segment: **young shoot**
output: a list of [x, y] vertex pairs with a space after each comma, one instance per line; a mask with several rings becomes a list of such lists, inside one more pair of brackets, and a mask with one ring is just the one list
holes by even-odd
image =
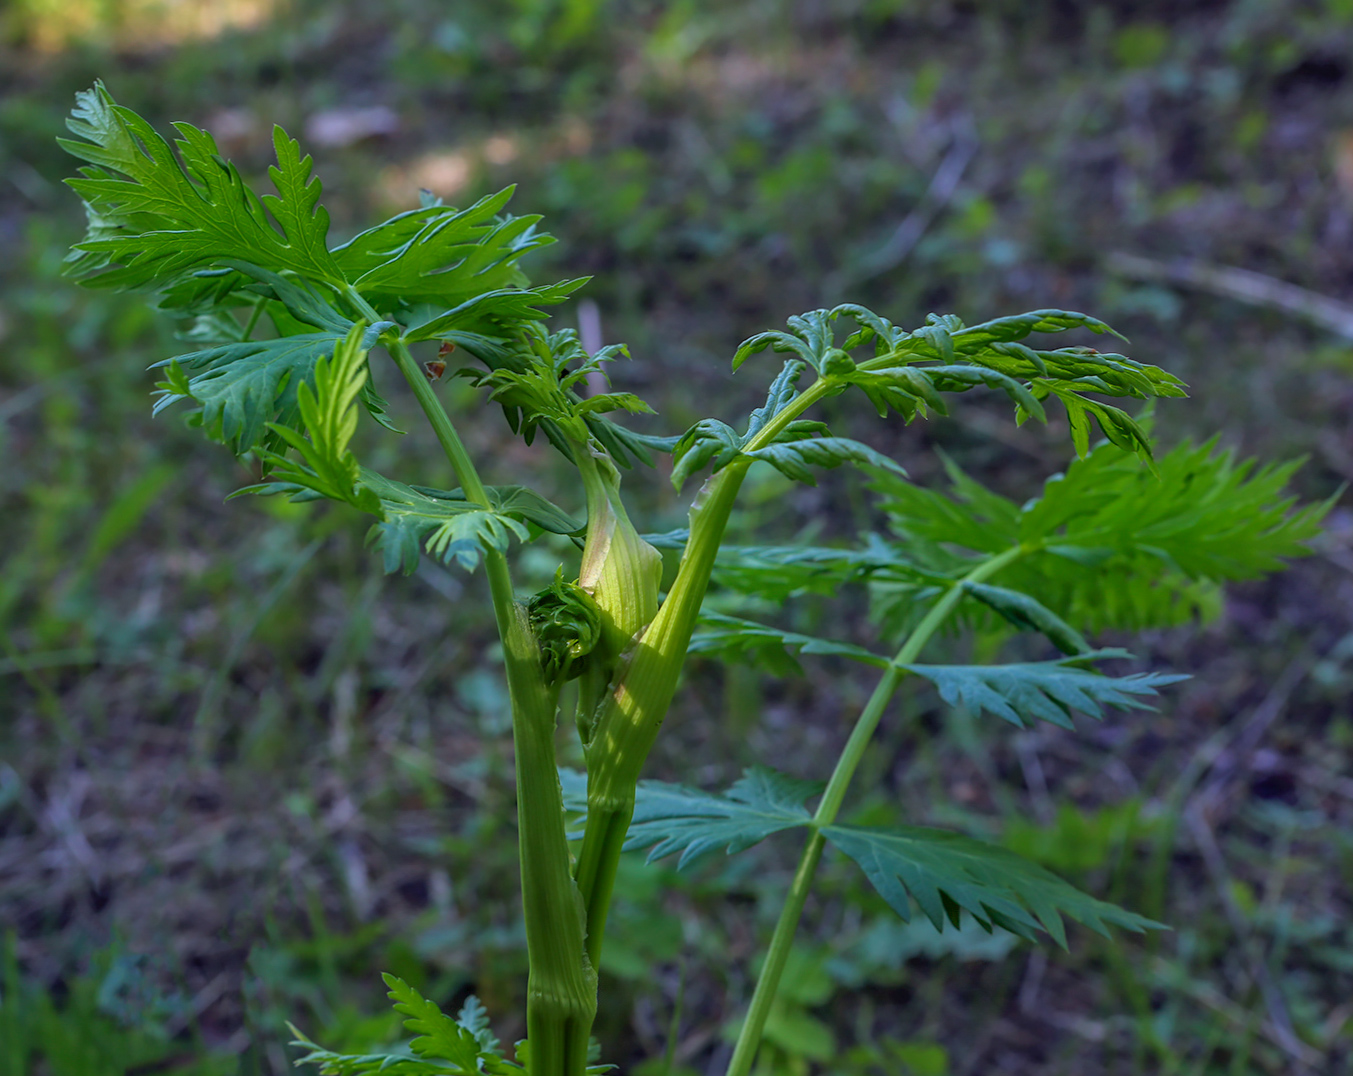
[[[523, 1042], [504, 1050], [473, 997], [454, 1019], [393, 975], [385, 982], [414, 1039], [402, 1050], [376, 1055], [335, 1055], [295, 1032], [307, 1060], [338, 1076], [507, 1073], [566, 1076], [602, 1071], [590, 1047], [607, 919], [623, 850], [648, 848], [650, 858], [739, 852], [782, 830], [801, 830], [802, 852], [726, 1070], [749, 1074], [819, 864], [829, 846], [852, 862], [903, 920], [919, 914], [943, 931], [971, 919], [985, 928], [1067, 946], [1066, 918], [1100, 933], [1153, 931], [1162, 925], [1091, 896], [1006, 849], [946, 830], [913, 825], [880, 830], [842, 820], [852, 781], [901, 682], [927, 683], [945, 705], [1019, 726], [1144, 707], [1180, 675], [1108, 672], [1128, 653], [1092, 643], [1094, 633], [1175, 625], [1214, 610], [1223, 585], [1273, 572], [1305, 553], [1328, 505], [1298, 507], [1285, 489], [1294, 466], [1244, 463], [1212, 442], [1157, 452], [1149, 428], [1121, 406], [1185, 397], [1183, 382], [1161, 368], [1088, 346], [1046, 347], [1046, 337], [1073, 330], [1113, 339], [1109, 326], [1085, 314], [1049, 308], [969, 325], [950, 313], [908, 330], [854, 303], [804, 313], [736, 348], [733, 369], [768, 351], [776, 356], [765, 403], [736, 425], [711, 416], [673, 438], [634, 433], [623, 419], [652, 409], [629, 392], [585, 393], [621, 346], [587, 354], [572, 331], [547, 332], [547, 313], [577, 293], [581, 279], [532, 286], [519, 265], [550, 240], [535, 217], [509, 214], [510, 187], [459, 209], [431, 199], [334, 246], [310, 158], [277, 127], [271, 193], [255, 194], [206, 132], [180, 122], [173, 145], [99, 84], [78, 95], [65, 148], [85, 163], [69, 184], [85, 201], [90, 230], [69, 256], [69, 273], [87, 286], [142, 294], [188, 327], [185, 353], [163, 357], [155, 411], [181, 407], [206, 437], [253, 461], [265, 476], [239, 493], [341, 502], [371, 517], [368, 542], [388, 571], [412, 572], [424, 556], [482, 577], [499, 631], [512, 710], [522, 899], [529, 965]], [[756, 766], [722, 793], [642, 779], [691, 652], [799, 676], [801, 659], [833, 654], [869, 665], [875, 685], [824, 785]], [[1076, 459], [1024, 505], [995, 494], [950, 463], [946, 490], [913, 485], [903, 461], [833, 432], [816, 416], [819, 402], [845, 394], [905, 423], [948, 411], [957, 394], [1003, 394], [1019, 423], [1065, 413]], [[890, 529], [842, 546], [728, 544], [728, 520], [753, 462], [810, 485], [824, 469], [863, 467]], [[503, 413], [513, 434], [561, 453], [576, 472], [582, 521], [522, 484], [489, 485], [413, 347], [434, 342]], [[436, 489], [367, 468], [352, 448], [362, 422], [390, 428], [375, 380], [392, 369], [407, 382], [455, 476], [455, 488]], [[709, 587], [774, 602], [868, 586], [878, 625], [876, 650], [701, 609]], [[671, 453], [677, 491], [696, 485], [686, 531], [644, 538], [625, 497], [625, 482], [649, 478], [656, 453]], [[1045, 639], [1046, 659], [970, 665], [940, 664], [931, 640], [964, 626]], [[581, 571], [525, 598], [513, 588], [512, 554], [547, 532], [581, 541]], [[586, 774], [558, 770], [554, 732], [560, 720], [577, 726]], [[661, 546], [681, 555], [664, 595]]]

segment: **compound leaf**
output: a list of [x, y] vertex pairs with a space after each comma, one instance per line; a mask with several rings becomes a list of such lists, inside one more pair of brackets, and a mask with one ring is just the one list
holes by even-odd
[[333, 252], [337, 264], [362, 294], [380, 310], [429, 304], [444, 308], [456, 306], [477, 295], [499, 289], [522, 287], [527, 281], [516, 263], [527, 253], [554, 242], [552, 237], [535, 231], [539, 216], [514, 217], [499, 214], [516, 189], [510, 186], [461, 210], [436, 204], [402, 214], [359, 235]]
[[638, 785], [635, 810], [624, 848], [628, 850], [649, 848], [649, 862], [680, 851], [679, 868], [705, 853], [723, 846], [729, 854], [745, 850], [775, 832], [808, 824], [812, 819], [803, 801], [821, 791], [821, 783], [792, 778], [760, 766], [746, 769], [743, 776], [725, 793], [712, 794], [685, 786], [645, 780]]
[[389, 988], [389, 997], [395, 1002], [394, 1009], [407, 1017], [403, 1025], [417, 1036], [410, 1043], [411, 1050], [420, 1057], [448, 1062], [456, 1072], [473, 1076], [479, 1072], [480, 1046], [475, 1033], [441, 1012], [440, 1008], [398, 977], [387, 973], [382, 976]]
[[942, 930], [946, 920], [957, 928], [963, 910], [987, 929], [997, 926], [1034, 941], [1037, 930], [1046, 931], [1064, 949], [1066, 944], [1063, 914], [1107, 936], [1109, 924], [1139, 933], [1162, 925], [1086, 895], [1048, 871], [1003, 848], [946, 831], [916, 827], [900, 827], [892, 831], [842, 825], [823, 827], [822, 835], [859, 865], [884, 900], [906, 921], [910, 921], [912, 899], [936, 928]]
[[962, 585], [964, 592], [989, 607], [1017, 628], [1041, 632], [1062, 652], [1069, 655], [1080, 655], [1089, 652], [1091, 648], [1082, 635], [1057, 615], [1028, 594], [1007, 588], [965, 581]]
[[154, 409], [155, 414], [188, 397], [202, 405], [201, 422], [205, 431], [241, 455], [255, 446], [262, 437], [270, 419], [283, 426], [295, 426], [298, 416], [298, 394], [301, 383], [313, 384], [314, 364], [331, 354], [346, 334], [331, 331], [291, 335], [267, 340], [231, 342], [188, 354], [155, 365], [164, 366], [174, 363], [189, 376], [184, 382], [162, 384]]
[[1017, 726], [1036, 719], [1072, 729], [1070, 715], [1074, 710], [1100, 720], [1104, 705], [1123, 709], [1150, 708], [1143, 699], [1156, 696], [1158, 688], [1189, 678], [1178, 674], [1142, 673], [1113, 678], [1079, 666], [1082, 662], [1131, 657], [1125, 650], [1105, 649], [1080, 654], [1074, 659], [1055, 661], [984, 666], [908, 665], [904, 668], [932, 682], [945, 702], [975, 714], [985, 710]]
[[64, 149], [91, 165], [80, 170], [82, 176], [67, 181], [91, 206], [92, 234], [76, 246], [71, 271], [93, 286], [130, 288], [165, 287], [195, 269], [209, 268], [225, 259], [243, 260], [277, 270], [291, 270], [318, 282], [341, 283], [342, 276], [325, 243], [330, 218], [317, 203], [321, 184], [310, 177], [311, 157], [301, 157], [297, 145], [278, 128], [273, 133], [278, 165], [269, 171], [279, 194], [261, 201], [244, 183], [236, 167], [222, 158], [212, 136], [186, 123], [176, 123], [181, 164], [170, 144], [136, 113], [117, 105], [101, 82], [80, 94], [67, 126], [80, 138], [59, 140]]
[[840, 656], [878, 667], [888, 667], [888, 659], [859, 646], [814, 637], [723, 614], [705, 612], [701, 614], [698, 627], [689, 644], [688, 652], [714, 655], [725, 661], [733, 661], [750, 655], [759, 658], [776, 671], [788, 672], [802, 671], [789, 653], [794, 652], [811, 655]]
[[410, 343], [427, 340], [457, 340], [452, 334], [514, 324], [524, 321], [542, 319], [548, 316], [538, 307], [562, 303], [587, 281], [585, 277], [532, 288], [500, 288], [476, 294], [437, 316], [410, 328], [405, 337]]
[[[366, 512], [382, 515], [382, 505], [376, 494], [362, 484], [360, 465], [348, 447], [358, 424], [358, 403], [368, 379], [364, 326], [356, 325], [338, 345], [332, 357], [316, 362], [313, 391], [309, 383], [300, 384], [296, 403], [309, 439], [289, 427], [271, 423], [269, 428], [300, 455], [299, 463], [277, 453], [265, 451], [264, 457], [270, 468], [269, 487], [277, 483], [298, 487], [331, 499], [349, 503]], [[239, 492], [254, 492], [253, 487]]]
[[524, 1066], [504, 1059], [497, 1039], [489, 1028], [486, 1012], [477, 998], [471, 994], [454, 1020], [442, 1012], [438, 1006], [399, 978], [385, 973], [384, 978], [396, 1011], [405, 1016], [404, 1026], [416, 1035], [405, 1052], [344, 1055], [320, 1047], [289, 1023], [295, 1038], [292, 1044], [310, 1051], [295, 1063], [316, 1065], [325, 1076], [504, 1076], [524, 1076]]
[[893, 460], [866, 445], [850, 439], [834, 437], [812, 437], [794, 441], [778, 441], [762, 448], [743, 452], [746, 457], [768, 463], [790, 479], [816, 486], [810, 466], [834, 468], [848, 462], [859, 463], [905, 475], [905, 470]]
[[1054, 333], [1076, 328], [1085, 328], [1098, 334], [1110, 334], [1126, 341], [1124, 337], [1101, 320], [1079, 312], [1056, 309], [1042, 309], [995, 319], [959, 330], [954, 337], [958, 349], [963, 352], [970, 352], [985, 344], [1022, 340], [1033, 332]]
[[679, 491], [690, 476], [712, 462], [714, 471], [720, 470], [737, 456], [745, 439], [730, 426], [718, 419], [704, 419], [692, 426], [678, 441], [673, 450], [674, 461], [671, 479], [674, 488]]
[[1150, 475], [1119, 450], [1105, 444], [1045, 483], [1042, 494], [1019, 510], [1018, 540], [1046, 543], [1064, 557], [1080, 552], [1082, 561], [1098, 552], [1119, 558], [1142, 553], [1158, 563], [1157, 571], [1174, 570], [1190, 578], [1235, 581], [1254, 578], [1282, 567], [1281, 558], [1309, 555], [1308, 541], [1316, 536], [1329, 504], [1317, 503], [1294, 511], [1296, 500], [1285, 491], [1301, 460], [1257, 467], [1254, 461], [1238, 461], [1232, 451], [1220, 449], [1216, 438], [1200, 445], [1185, 442], [1158, 460], [1158, 476]]
[[[884, 574], [893, 574], [945, 583], [949, 577], [925, 572], [876, 535], [870, 534], [863, 548], [844, 548], [801, 546], [724, 546], [719, 550], [713, 574], [714, 581], [743, 595], [779, 602], [802, 593], [831, 595], [839, 592], [842, 587]], [[683, 544], [687, 534], [679, 532]]]
[[512, 515], [499, 505], [489, 508], [467, 501], [459, 491], [444, 493], [413, 487], [362, 469], [362, 482], [380, 498], [383, 518], [368, 534], [368, 543], [382, 553], [386, 573], [402, 570], [407, 575], [416, 569], [421, 548], [446, 564], [454, 562], [469, 572], [477, 566], [481, 549], [487, 548], [506, 553], [513, 536], [524, 542], [530, 539], [530, 532], [522, 518], [523, 510], [520, 500]]

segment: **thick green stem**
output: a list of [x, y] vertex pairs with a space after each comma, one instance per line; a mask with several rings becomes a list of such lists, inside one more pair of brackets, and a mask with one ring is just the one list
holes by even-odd
[[854, 774], [890, 700], [905, 674], [904, 666], [914, 661], [963, 596], [963, 583], [980, 583], [1030, 551], [1021, 545], [982, 562], [948, 590], [910, 634], [868, 700], [841, 753], [812, 820], [812, 831], [803, 852], [777, 924], [727, 1071], [727, 1076], [748, 1076], [775, 996], [825, 843], [822, 829], [834, 823]]
[[[506, 557], [496, 550], [484, 549], [483, 558], [504, 653], [513, 722], [519, 831], [519, 850], [529, 966], [527, 1020], [533, 1072], [539, 1076], [580, 1076], [584, 1070], [588, 1035], [596, 1009], [596, 974], [585, 952], [583, 903], [572, 877], [554, 745], [558, 692], [545, 683], [538, 648], [522, 608], [516, 603]], [[428, 419], [468, 500], [489, 508], [491, 500], [459, 436], [431, 386], [402, 340], [391, 340], [388, 348]], [[350, 297], [364, 314], [375, 319], [375, 313], [354, 291]]]
[[[738, 458], [705, 482], [690, 509], [690, 532], [676, 578], [656, 616], [629, 655], [629, 663], [599, 710], [588, 751], [588, 817], [575, 875], [587, 912], [587, 951], [595, 967], [599, 961], [618, 862], [633, 811], [636, 785], [642, 768], [671, 703], [702, 602], [735, 499], [750, 463]], [[830, 383], [819, 380], [776, 415], [745, 447], [751, 451], [774, 442], [787, 425], [831, 391]]]
[[513, 621], [503, 640], [512, 705], [517, 792], [519, 852], [529, 967], [527, 1017], [532, 1072], [545, 1076], [580, 1076], [585, 1066], [587, 1042], [597, 1003], [597, 976], [584, 951], [584, 912], [581, 897], [572, 879], [554, 743], [558, 693], [544, 682], [538, 649], [521, 606], [513, 606]]

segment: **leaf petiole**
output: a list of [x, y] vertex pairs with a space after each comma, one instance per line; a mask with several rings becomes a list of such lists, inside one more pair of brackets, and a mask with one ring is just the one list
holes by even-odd
[[887, 706], [906, 673], [904, 666], [913, 663], [965, 594], [965, 584], [981, 583], [1034, 549], [1021, 544], [985, 560], [953, 584], [912, 631], [872, 693], [838, 759], [813, 818], [812, 827], [780, 915], [725, 1076], [746, 1076], [750, 1073], [825, 843], [822, 830], [835, 822], [850, 783]]

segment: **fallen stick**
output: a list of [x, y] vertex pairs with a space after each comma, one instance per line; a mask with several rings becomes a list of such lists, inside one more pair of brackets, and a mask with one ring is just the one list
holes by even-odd
[[1275, 308], [1295, 314], [1346, 339], [1353, 340], [1353, 306], [1332, 298], [1251, 270], [1209, 264], [1189, 258], [1168, 262], [1122, 252], [1114, 252], [1107, 256], [1106, 267], [1112, 272], [1139, 280], [1164, 281], [1196, 288], [1253, 305]]

